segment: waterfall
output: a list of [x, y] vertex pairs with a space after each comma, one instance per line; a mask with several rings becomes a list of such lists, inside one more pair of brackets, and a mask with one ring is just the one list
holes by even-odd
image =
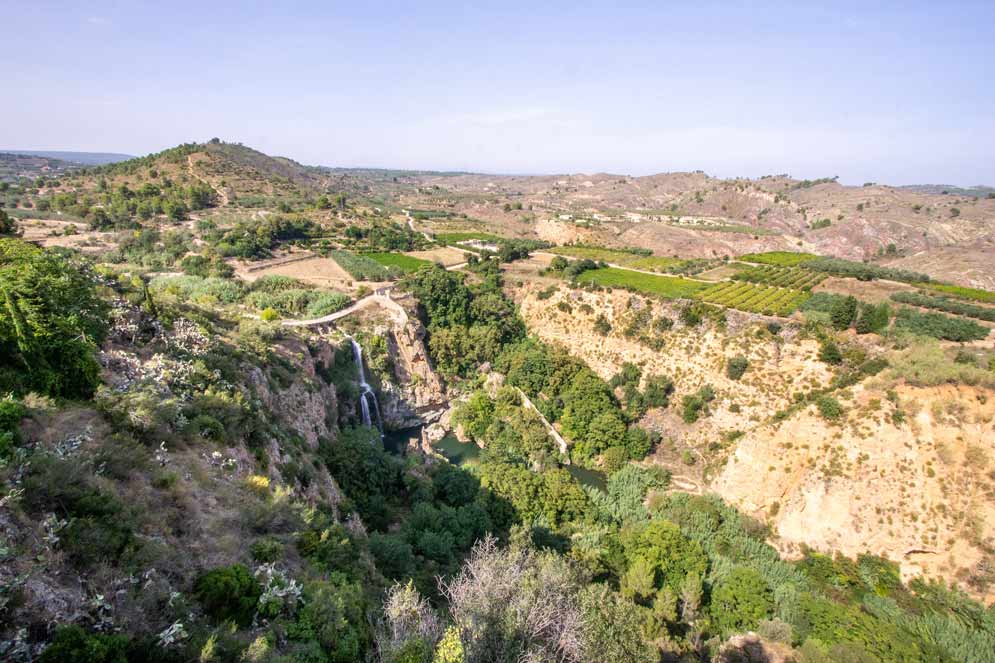
[[372, 406], [372, 413], [375, 417], [376, 425], [382, 437], [383, 433], [383, 426], [376, 394], [366, 380], [361, 345], [353, 338], [349, 336], [359, 377], [360, 387], [359, 405], [361, 410], [363, 426], [373, 426], [373, 417], [371, 417], [371, 404]]

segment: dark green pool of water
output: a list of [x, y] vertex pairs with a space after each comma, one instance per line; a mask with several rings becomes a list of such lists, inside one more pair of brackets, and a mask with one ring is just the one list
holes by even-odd
[[422, 426], [415, 427], [393, 431], [385, 431], [383, 439], [383, 444], [386, 451], [397, 455], [405, 455], [409, 442], [413, 440], [420, 440], [421, 434]]
[[481, 452], [480, 446], [472, 442], [462, 443], [454, 435], [449, 433], [438, 442], [432, 446], [451, 463], [455, 465], [461, 465], [465, 463], [475, 463]]
[[[481, 452], [481, 448], [472, 442], [464, 443], [460, 442], [454, 435], [449, 434], [433, 446], [436, 450], [454, 465], [469, 464], [476, 462]], [[602, 472], [574, 466], [565, 466], [565, 468], [580, 484], [602, 490], [606, 490], [607, 476]]]
[[607, 485], [607, 476], [603, 472], [580, 467], [575, 465], [571, 465], [564, 468], [582, 485], [592, 487], [605, 492]]

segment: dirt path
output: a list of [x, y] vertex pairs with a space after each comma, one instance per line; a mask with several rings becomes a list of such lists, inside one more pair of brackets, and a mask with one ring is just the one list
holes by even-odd
[[193, 156], [191, 153], [187, 158], [188, 171], [192, 177], [212, 188], [218, 196], [222, 206], [228, 206], [230, 201], [228, 195], [221, 189], [215, 186], [205, 178], [197, 174], [194, 169]]
[[564, 439], [532, 402], [521, 388], [515, 387], [522, 399], [525, 406], [537, 414], [547, 431], [557, 444], [561, 453], [564, 458], [564, 464], [570, 465], [569, 454], [567, 444]]
[[407, 223], [412, 232], [420, 232], [425, 239], [431, 242], [435, 242], [434, 241], [433, 237], [428, 233], [424, 231], [419, 231], [415, 229], [413, 219], [408, 209], [401, 210], [404, 212], [407, 218]]
[[401, 326], [407, 325], [408, 317], [404, 309], [391, 298], [391, 287], [379, 288], [372, 294], [339, 311], [319, 318], [306, 320], [285, 320], [281, 324], [287, 327], [300, 327], [319, 326], [333, 322], [373, 305], [379, 305], [394, 313], [395, 320]]

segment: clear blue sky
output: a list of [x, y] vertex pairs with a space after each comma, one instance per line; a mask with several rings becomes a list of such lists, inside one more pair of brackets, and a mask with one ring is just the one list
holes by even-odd
[[220, 137], [310, 164], [468, 170], [507, 173], [611, 172], [632, 174], [701, 169], [720, 177], [788, 172], [797, 177], [840, 176], [844, 182], [995, 184], [995, 2], [824, 3], [602, 2], [433, 2], [197, 3], [25, 2], [5, 0], [3, 10], [3, 62], [0, 66], [0, 147], [146, 153], [184, 142]]

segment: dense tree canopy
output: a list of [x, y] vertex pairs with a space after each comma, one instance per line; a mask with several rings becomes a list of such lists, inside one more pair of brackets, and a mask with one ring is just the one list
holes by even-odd
[[107, 331], [107, 306], [97, 294], [95, 277], [85, 263], [66, 254], [43, 250], [15, 239], [0, 239], [0, 392], [22, 393], [30, 391], [65, 397], [84, 397], [92, 394], [99, 382], [99, 367], [94, 356]]

